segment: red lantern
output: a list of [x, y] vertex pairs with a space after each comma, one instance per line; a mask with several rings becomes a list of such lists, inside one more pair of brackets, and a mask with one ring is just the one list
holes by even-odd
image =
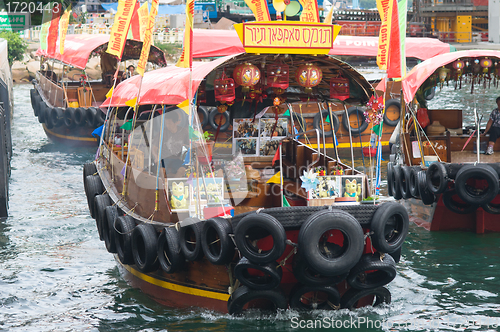
[[234, 101], [235, 97], [235, 84], [232, 78], [227, 78], [224, 71], [221, 77], [222, 78], [214, 80], [214, 89], [215, 99], [223, 103], [228, 102]]
[[465, 66], [464, 62], [460, 60], [458, 60], [453, 63], [453, 68], [457, 70], [457, 71], [462, 70]]
[[343, 101], [349, 98], [350, 96], [349, 81], [348, 79], [341, 76], [337, 77], [335, 77], [331, 78], [330, 83], [330, 98], [334, 98]]
[[243, 86], [243, 91], [248, 92], [250, 87], [255, 85], [259, 82], [260, 78], [260, 70], [255, 66], [249, 63], [244, 63], [246, 64], [241, 64], [236, 67], [233, 72], [233, 77], [236, 84]]
[[492, 66], [492, 64], [493, 64], [491, 59], [484, 58], [486, 59], [481, 59], [480, 62], [481, 67], [486, 68], [488, 68]]
[[267, 86], [274, 88], [287, 89], [289, 85], [289, 66], [278, 61], [267, 67]]
[[316, 65], [310, 64], [305, 64], [298, 67], [295, 76], [297, 83], [301, 86], [305, 88], [305, 93], [312, 93], [312, 87], [318, 86], [321, 81], [322, 77], [322, 71]]

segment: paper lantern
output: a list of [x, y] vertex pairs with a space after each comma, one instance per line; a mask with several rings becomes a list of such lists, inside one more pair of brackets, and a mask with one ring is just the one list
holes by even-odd
[[267, 86], [274, 88], [287, 89], [289, 85], [289, 66], [278, 61], [267, 66]]
[[255, 66], [249, 63], [244, 63], [246, 64], [241, 64], [236, 67], [233, 72], [233, 78], [236, 84], [243, 86], [243, 92], [248, 92], [250, 87], [255, 85], [259, 82], [260, 78], [260, 70]]
[[443, 83], [446, 79], [450, 70], [451, 69], [445, 68], [444, 66], [440, 68], [438, 72], [438, 76], [441, 83]]
[[235, 84], [233, 78], [227, 78], [224, 71], [221, 77], [222, 78], [214, 80], [214, 92], [216, 100], [222, 102], [230, 102], [234, 101], [235, 97]]
[[489, 68], [491, 67], [493, 63], [491, 59], [485, 58], [480, 60], [480, 65], [483, 69], [483, 73], [487, 74], [489, 72]]
[[317, 86], [321, 82], [322, 76], [322, 71], [316, 65], [310, 64], [305, 64], [298, 67], [296, 73], [295, 77], [297, 82], [300, 86], [304, 87], [306, 93], [311, 93], [313, 87]]
[[350, 96], [349, 81], [348, 79], [341, 76], [337, 77], [333, 77], [330, 81], [330, 98], [334, 98], [343, 101], [349, 98]]
[[459, 60], [458, 60], [453, 63], [453, 68], [457, 70], [463, 70], [464, 66], [465, 68], [465, 63], [463, 61]]

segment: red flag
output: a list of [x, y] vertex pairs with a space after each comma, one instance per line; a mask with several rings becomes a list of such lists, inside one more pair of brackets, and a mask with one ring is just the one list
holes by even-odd
[[280, 155], [280, 148], [278, 147], [274, 157], [273, 156], [272, 165], [273, 167], [275, 163], [278, 159], [279, 161]]
[[389, 7], [389, 19], [391, 20], [390, 29], [389, 48], [388, 57], [387, 78], [401, 78], [401, 55], [400, 34], [399, 19], [398, 4], [398, 0], [391, 0], [391, 3]]
[[132, 39], [137, 40], [141, 40], [140, 35], [140, 26], [139, 15], [138, 11], [140, 7], [140, 6], [139, 2], [136, 2], [134, 10], [134, 13], [131, 20], [131, 24], [130, 29], [132, 33]]
[[51, 55], [55, 54], [56, 49], [56, 45], [58, 37], [59, 22], [61, 15], [62, 10], [62, 6], [60, 3], [56, 3], [53, 8], [52, 11], [52, 17], [48, 31], [47, 44], [47, 53]]

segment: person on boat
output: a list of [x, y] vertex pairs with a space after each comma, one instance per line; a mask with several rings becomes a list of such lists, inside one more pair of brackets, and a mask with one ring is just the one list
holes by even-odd
[[134, 76], [134, 72], [135, 68], [133, 65], [130, 65], [127, 67], [127, 71], [124, 72], [122, 76], [122, 79], [127, 79], [133, 76]]
[[493, 149], [496, 141], [499, 136], [500, 138], [500, 97], [497, 97], [496, 101], [497, 107], [491, 112], [490, 117], [483, 135], [486, 135], [489, 131], [490, 135], [489, 138], [489, 142], [487, 150], [485, 154], [490, 155], [494, 153]]

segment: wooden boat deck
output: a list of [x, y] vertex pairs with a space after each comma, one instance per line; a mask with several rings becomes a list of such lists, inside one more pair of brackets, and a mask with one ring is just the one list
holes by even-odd
[[[473, 163], [477, 161], [477, 154], [470, 151], [451, 151], [451, 163]], [[496, 151], [494, 154], [490, 155], [480, 154], [480, 163], [495, 163], [500, 162], [500, 152]]]

